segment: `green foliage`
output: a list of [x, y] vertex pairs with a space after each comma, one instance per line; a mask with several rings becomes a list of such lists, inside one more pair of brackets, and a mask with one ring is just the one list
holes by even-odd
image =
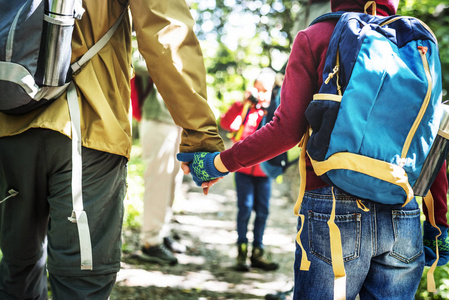
[[201, 0], [189, 0], [192, 13], [196, 21], [196, 33], [200, 40], [204, 55], [208, 76], [208, 84], [210, 88], [208, 96], [211, 105], [218, 110], [217, 115], [226, 110], [232, 102], [243, 98], [243, 91], [251, 85], [261, 69], [265, 67], [271, 67], [276, 70], [280, 69], [287, 59], [294, 36], [291, 32], [297, 14], [306, 1], [300, 0], [293, 1], [269, 0], [221, 0], [209, 1]]
[[427, 292], [427, 274], [429, 267], [425, 268], [418, 290], [415, 296], [415, 299], [441, 299], [441, 300], [445, 299], [449, 299], [449, 268], [446, 264], [446, 266], [438, 267], [435, 270], [434, 274], [437, 291], [436, 293], [431, 293]]
[[137, 138], [133, 143], [131, 158], [128, 164], [128, 185], [127, 196], [125, 200], [125, 204], [124, 227], [128, 229], [137, 229], [141, 227], [141, 213], [143, 210], [143, 201], [142, 201], [144, 190], [143, 173], [144, 175], [144, 165], [141, 156], [142, 149], [140, 145], [140, 142]]
[[[270, 67], [278, 71], [287, 60], [296, 33], [293, 29], [298, 16], [305, 8], [308, 0], [188, 0], [196, 23], [195, 30], [200, 40], [204, 53], [207, 71], [209, 75], [208, 80], [209, 90], [208, 95], [210, 103], [216, 111], [216, 115], [225, 110], [233, 101], [241, 99], [243, 92], [253, 81], [262, 67]], [[446, 100], [449, 88], [449, 55], [449, 5], [446, 0], [400, 0], [398, 14], [417, 17], [429, 25], [438, 39], [443, 72], [443, 96]]]

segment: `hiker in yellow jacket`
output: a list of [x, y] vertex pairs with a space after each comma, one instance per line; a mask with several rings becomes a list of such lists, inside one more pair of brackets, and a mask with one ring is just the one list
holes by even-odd
[[[129, 119], [131, 63], [131, 16], [127, 13], [107, 45], [72, 77], [76, 85], [81, 113], [82, 179], [84, 206], [88, 219], [92, 250], [92, 270], [88, 271], [80, 269], [80, 244], [78, 238], [77, 225], [68, 220], [72, 212], [71, 157], [71, 125], [65, 93], [51, 104], [22, 115], [8, 115], [0, 113], [0, 202], [0, 244], [3, 255], [0, 265], [0, 299], [47, 298], [47, 266], [54, 299], [108, 299], [120, 267], [120, 238], [123, 213], [123, 201], [126, 191], [126, 165], [131, 151], [131, 128]], [[78, 59], [107, 32], [124, 10], [130, 10], [139, 45], [139, 49], [147, 64], [149, 72], [164, 99], [177, 125], [183, 128], [180, 152], [210, 151], [223, 151], [223, 144], [218, 132], [215, 118], [206, 101], [206, 89], [205, 70], [201, 50], [193, 29], [194, 22], [184, 0], [132, 0], [128, 5], [126, 1], [110, 0], [106, 1], [83, 1], [85, 12], [81, 20], [76, 21], [72, 41], [72, 63]]]

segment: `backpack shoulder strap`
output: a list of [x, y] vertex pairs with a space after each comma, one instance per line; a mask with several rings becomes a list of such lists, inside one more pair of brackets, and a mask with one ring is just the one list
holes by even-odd
[[[82, 149], [81, 140], [81, 128], [80, 124], [81, 116], [77, 91], [74, 82], [72, 81], [64, 87], [68, 89], [67, 97], [71, 122], [72, 132], [71, 136], [72, 140], [72, 202], [73, 208], [72, 213], [68, 220], [73, 223], [77, 224], [80, 246], [81, 270], [93, 270], [92, 248], [87, 215], [84, 209], [82, 191], [82, 158], [81, 153]], [[77, 71], [88, 61], [105, 46], [117, 29], [128, 9], [126, 5], [126, 7], [114, 24], [102, 38], [96, 43], [77, 61], [71, 67], [73, 74]]]
[[97, 43], [96, 43], [77, 61], [71, 65], [72, 72], [75, 73], [87, 62], [94, 56], [106, 45], [113, 35], [117, 29], [121, 22], [125, 14], [128, 10], [127, 5], [126, 7], [119, 17], [115, 22], [113, 26], [107, 31], [105, 35], [100, 38]]
[[317, 23], [322, 22], [328, 20], [337, 20], [346, 12], [344, 11], [338, 11], [336, 12], [332, 12], [324, 14], [318, 17], [311, 22], [309, 26], [311, 26]]

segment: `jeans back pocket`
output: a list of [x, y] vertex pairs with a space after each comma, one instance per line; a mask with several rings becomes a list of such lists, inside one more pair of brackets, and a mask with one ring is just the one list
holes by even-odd
[[[330, 264], [332, 263], [331, 256], [329, 229], [327, 222], [330, 218], [330, 214], [325, 214], [309, 211], [308, 214], [309, 248], [311, 253], [322, 260]], [[348, 214], [335, 215], [335, 223], [339, 228], [341, 235], [343, 253], [343, 257], [345, 262], [358, 258], [360, 255], [361, 233], [361, 214], [357, 213], [352, 213]]]
[[392, 210], [392, 218], [394, 234], [394, 243], [391, 255], [401, 261], [408, 263], [412, 262], [421, 256], [423, 250], [422, 241], [422, 237], [420, 221], [420, 212], [419, 208], [414, 210]]

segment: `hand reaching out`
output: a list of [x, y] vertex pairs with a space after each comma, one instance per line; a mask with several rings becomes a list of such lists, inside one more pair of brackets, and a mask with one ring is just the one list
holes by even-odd
[[192, 153], [177, 153], [177, 159], [182, 162], [181, 167], [185, 174], [191, 173], [193, 179], [197, 186], [201, 186], [203, 189], [203, 193], [207, 195], [210, 187], [217, 182], [224, 176], [230, 172], [225, 172], [225, 173], [218, 171], [214, 164], [214, 158], [220, 153], [218, 152], [211, 153], [207, 152], [196, 152]]

